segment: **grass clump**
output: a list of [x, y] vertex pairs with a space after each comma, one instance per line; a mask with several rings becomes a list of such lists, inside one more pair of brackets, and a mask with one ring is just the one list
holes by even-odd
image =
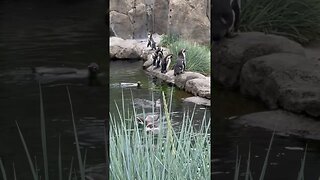
[[177, 36], [173, 35], [163, 35], [160, 42], [161, 46], [167, 47], [174, 57], [173, 56], [174, 61], [172, 63], [171, 67], [175, 64], [175, 60], [177, 57], [178, 53], [181, 49], [185, 49], [187, 50], [186, 55], [186, 70], [190, 71], [197, 72], [207, 75], [209, 75], [211, 70], [210, 71], [211, 61], [210, 62], [211, 57], [210, 48], [206, 46], [197, 44], [198, 43], [193, 43], [182, 39]]
[[110, 114], [110, 129], [109, 133], [110, 145], [110, 151], [109, 178], [112, 180], [138, 179], [142, 180], [157, 179], [210, 179], [210, 149], [209, 124], [206, 124], [204, 119], [199, 131], [194, 130], [192, 123], [194, 113], [184, 113], [182, 126], [178, 132], [171, 127], [170, 118], [170, 101], [168, 110], [166, 103], [164, 116], [167, 122], [165, 127], [162, 121], [159, 123], [160, 130], [158, 134], [152, 133], [147, 133], [144, 129], [138, 128], [138, 124], [135, 120], [136, 112], [134, 107], [128, 108], [127, 113], [121, 112], [116, 104], [118, 111], [116, 115]]
[[320, 39], [320, 0], [242, 0], [242, 10], [240, 28], [241, 31], [257, 31], [274, 34], [285, 36], [291, 39], [301, 43], [306, 43], [312, 40], [316, 39]]

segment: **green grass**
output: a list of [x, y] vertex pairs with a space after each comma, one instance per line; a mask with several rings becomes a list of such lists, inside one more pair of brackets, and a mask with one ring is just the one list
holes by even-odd
[[[156, 179], [164, 180], [169, 179], [210, 179], [210, 140], [209, 131], [210, 125], [205, 123], [205, 113], [204, 115], [200, 131], [195, 131], [192, 124], [194, 111], [191, 113], [185, 112], [183, 118], [183, 122], [179, 132], [171, 127], [171, 122], [170, 112], [171, 104], [171, 97], [167, 106], [166, 102], [166, 98], [163, 93], [164, 103], [164, 115], [167, 123], [165, 127], [161, 122], [159, 134], [147, 133], [143, 128], [139, 128], [134, 118], [136, 113], [134, 107], [122, 107], [122, 111], [116, 103], [115, 105], [118, 110], [116, 114], [110, 114], [110, 128], [109, 133], [110, 145], [109, 158], [110, 156], [109, 174], [110, 180], [116, 180], [137, 179], [141, 180]], [[124, 111], [129, 113], [124, 113]]]
[[196, 43], [194, 43], [181, 39], [177, 36], [169, 35], [163, 35], [160, 42], [161, 46], [167, 47], [174, 56], [173, 58], [174, 60], [171, 64], [171, 68], [175, 62], [175, 60], [177, 57], [179, 51], [184, 48], [187, 50], [186, 55], [187, 62], [186, 69], [186, 70], [190, 71], [197, 72], [207, 75], [209, 75], [211, 71], [210, 69], [211, 65], [211, 59], [210, 48], [206, 46], [200, 45]]
[[320, 39], [320, 0], [242, 0], [242, 10], [240, 27], [240, 31], [257, 31], [275, 34], [285, 36], [291, 39], [301, 43], [306, 43], [312, 40], [316, 39]]

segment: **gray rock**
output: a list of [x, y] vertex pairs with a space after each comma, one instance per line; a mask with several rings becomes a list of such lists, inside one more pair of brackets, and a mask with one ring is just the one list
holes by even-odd
[[280, 52], [297, 54], [305, 56], [304, 48], [299, 44], [284, 37], [273, 35], [267, 35], [263, 33], [255, 32], [249, 32], [247, 33], [239, 33], [239, 35], [233, 38], [227, 39], [223, 41], [218, 45], [213, 46], [213, 59], [212, 63], [214, 64], [213, 69], [213, 74], [214, 80], [220, 83], [226, 87], [233, 88], [238, 87], [239, 83], [239, 76], [243, 65], [249, 60], [253, 58], [274, 53], [282, 53]]
[[306, 57], [299, 55], [284, 53], [276, 53], [274, 54], [268, 55], [255, 58], [247, 62], [243, 67], [240, 80], [240, 88], [242, 93], [252, 96], [258, 97], [263, 101], [271, 108], [276, 108], [279, 106], [289, 111], [300, 113], [305, 113], [311, 116], [320, 117], [320, 62], [315, 60], [308, 60]]
[[180, 88], [183, 89], [185, 88], [186, 82], [192, 79], [200, 78], [203, 79], [205, 78], [205, 76], [199, 73], [193, 72], [184, 72], [184, 73], [177, 76], [175, 76], [175, 85]]
[[169, 9], [168, 30], [169, 34], [176, 34], [181, 35], [184, 39], [188, 39], [202, 44], [209, 44], [210, 40], [210, 22], [208, 17], [206, 13], [207, 5], [207, 1], [200, 1], [192, 0], [188, 1], [174, 0], [169, 0]]
[[185, 102], [189, 102], [194, 103], [198, 105], [209, 106], [211, 106], [211, 103], [209, 99], [204, 98], [196, 96], [192, 96], [194, 97], [189, 97], [184, 99], [183, 101]]
[[136, 40], [124, 40], [120, 38], [116, 37], [110, 37], [110, 56], [111, 58], [126, 59], [139, 59], [141, 54], [142, 49], [141, 48], [138, 44]]
[[210, 81], [206, 78], [196, 78], [198, 79], [193, 79], [186, 82], [185, 90], [188, 92], [192, 93], [194, 95], [202, 97], [209, 99], [211, 98], [211, 96]]
[[141, 4], [137, 4], [135, 9], [131, 9], [128, 13], [130, 19], [133, 25], [133, 32], [132, 32], [135, 39], [143, 38], [147, 38], [147, 33], [146, 20], [147, 22], [146, 8], [145, 4], [139, 3]]
[[172, 70], [170, 70], [166, 73], [165, 74], [161, 73], [160, 68], [156, 69], [152, 69], [155, 67], [151, 66], [150, 67], [146, 69], [149, 73], [150, 74], [170, 84], [174, 84], [174, 71]]
[[294, 135], [299, 136], [304, 138], [320, 140], [320, 119], [314, 119], [301, 115], [299, 115], [285, 111], [281, 110], [274, 111], [270, 111], [260, 112], [249, 114], [242, 116], [235, 120], [235, 122], [255, 127], [259, 127], [267, 129], [272, 131], [274, 130], [279, 133], [285, 135]]
[[110, 19], [110, 27], [115, 36], [120, 37], [126, 39], [131, 39], [133, 34], [133, 27], [128, 15], [114, 11], [110, 11], [109, 17]]

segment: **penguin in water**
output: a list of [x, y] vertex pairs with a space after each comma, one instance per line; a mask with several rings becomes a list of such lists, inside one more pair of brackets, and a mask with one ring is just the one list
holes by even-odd
[[178, 75], [184, 72], [186, 67], [186, 49], [181, 49], [183, 50], [179, 51], [176, 64], [174, 66], [174, 76]]
[[224, 37], [228, 38], [232, 38], [236, 36], [237, 34], [233, 32], [238, 32], [240, 20], [241, 4], [241, 0], [213, 0], [213, 28], [214, 26], [213, 33], [213, 40], [215, 43], [219, 43]]
[[160, 51], [163, 55], [163, 50], [159, 45], [157, 49], [152, 55], [153, 62], [153, 66], [156, 66], [156, 64], [158, 57]]
[[168, 69], [169, 71], [169, 66], [171, 62], [171, 60], [173, 56], [173, 54], [170, 54], [166, 56], [161, 62], [161, 73], [167, 73]]
[[99, 70], [99, 65], [97, 63], [93, 62], [89, 64], [88, 67], [88, 74], [89, 84], [90, 86], [95, 85], [100, 85], [100, 81], [98, 79], [98, 75], [100, 68]]
[[151, 33], [149, 31], [148, 35], [148, 39], [147, 42], [148, 40], [147, 47], [149, 47], [150, 46], [152, 50], [156, 50], [156, 43], [153, 38]]
[[158, 53], [158, 55], [156, 61], [156, 67], [153, 68], [155, 69], [160, 68], [161, 60], [162, 60], [164, 55], [163, 54], [163, 50], [161, 49]]

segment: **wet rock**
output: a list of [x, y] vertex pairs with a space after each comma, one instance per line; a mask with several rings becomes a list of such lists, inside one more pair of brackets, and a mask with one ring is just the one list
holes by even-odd
[[258, 57], [251, 60], [244, 65], [241, 73], [240, 84], [241, 92], [248, 95], [258, 97], [263, 101], [271, 108], [276, 108], [279, 106], [286, 110], [298, 113], [305, 113], [311, 116], [320, 117], [320, 62], [315, 60], [309, 60], [304, 56], [285, 53], [277, 53], [274, 54]]
[[299, 115], [289, 112], [281, 110], [274, 111], [270, 111], [260, 112], [249, 114], [242, 116], [235, 120], [235, 122], [255, 127], [259, 127], [267, 129], [272, 131], [275, 130], [275, 131], [285, 135], [294, 135], [299, 136], [304, 138], [320, 140], [320, 119], [314, 119], [303, 115]]
[[152, 67], [151, 65], [150, 67], [146, 69], [149, 73], [150, 74], [153, 76], [154, 76], [170, 84], [174, 84], [174, 71], [172, 70], [170, 70], [166, 73], [165, 74], [161, 73], [160, 68], [154, 69], [153, 65]]
[[183, 89], [185, 88], [186, 82], [192, 79], [200, 78], [203, 79], [205, 78], [205, 76], [199, 73], [193, 72], [184, 72], [184, 73], [177, 76], [175, 76], [175, 85], [180, 88]]
[[253, 58], [274, 53], [290, 53], [305, 56], [304, 48], [299, 44], [284, 37], [273, 35], [268, 35], [263, 33], [257, 32], [248, 32], [246, 33], [239, 33], [239, 35], [234, 38], [226, 39], [218, 45], [213, 46], [213, 59], [212, 63], [214, 64], [213, 69], [213, 74], [214, 80], [220, 83], [226, 87], [233, 88], [238, 87], [239, 83], [239, 76], [243, 65], [249, 60]]
[[189, 97], [184, 99], [183, 101], [185, 102], [189, 102], [194, 103], [198, 105], [209, 106], [211, 106], [211, 103], [209, 99], [204, 98], [196, 96], [192, 96], [194, 97]]
[[211, 98], [210, 81], [209, 82], [208, 78], [196, 78], [198, 79], [193, 79], [186, 82], [185, 90], [188, 92], [192, 93], [194, 95], [202, 97], [209, 99]]

